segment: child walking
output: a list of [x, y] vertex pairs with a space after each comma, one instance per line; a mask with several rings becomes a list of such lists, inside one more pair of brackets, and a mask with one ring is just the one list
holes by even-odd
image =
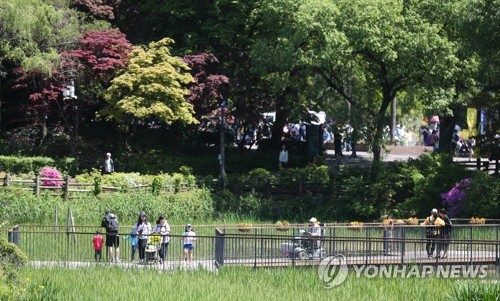
[[125, 237], [124, 236], [124, 240], [130, 240], [131, 252], [131, 262], [134, 262], [135, 254], [136, 251], [138, 247], [138, 238], [137, 233], [135, 230], [131, 230], [130, 234]]
[[101, 261], [102, 259], [102, 254], [103, 238], [101, 235], [101, 231], [99, 230], [97, 230], [95, 235], [92, 240], [95, 253], [95, 260], [97, 261]]
[[183, 250], [184, 250], [182, 261], [184, 263], [187, 257], [188, 255], [189, 257], [189, 261], [190, 265], [191, 265], [193, 258], [194, 242], [196, 239], [196, 234], [193, 230], [191, 224], [186, 224], [185, 231], [183, 234], [184, 238]]

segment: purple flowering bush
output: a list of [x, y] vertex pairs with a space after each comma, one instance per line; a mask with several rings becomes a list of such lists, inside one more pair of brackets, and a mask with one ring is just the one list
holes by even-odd
[[[63, 178], [60, 172], [54, 167], [45, 167], [40, 170], [39, 174], [40, 178], [51, 179], [63, 179]], [[42, 182], [42, 186], [62, 187], [63, 185], [63, 181], [57, 181], [43, 180]]]
[[463, 206], [463, 202], [462, 201], [465, 197], [467, 191], [470, 185], [471, 178], [465, 178], [455, 184], [453, 188], [447, 192], [441, 194], [442, 202], [443, 206], [447, 207], [449, 212], [449, 216], [458, 216]]

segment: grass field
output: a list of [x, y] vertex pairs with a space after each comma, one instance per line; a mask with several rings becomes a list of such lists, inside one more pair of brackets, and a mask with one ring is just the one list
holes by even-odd
[[363, 278], [357, 279], [352, 272], [344, 283], [332, 289], [325, 289], [317, 275], [317, 269], [306, 268], [302, 269], [232, 269], [224, 268], [217, 273], [202, 271], [179, 271], [164, 273], [152, 270], [126, 270], [110, 267], [96, 267], [77, 269], [42, 269], [28, 268], [23, 271], [23, 277], [29, 278], [32, 287], [37, 289], [38, 300], [175, 300], [327, 300], [382, 300], [386, 301], [397, 300], [456, 300], [451, 297], [465, 280], [435, 278], [387, 279], [377, 278], [371, 279]]

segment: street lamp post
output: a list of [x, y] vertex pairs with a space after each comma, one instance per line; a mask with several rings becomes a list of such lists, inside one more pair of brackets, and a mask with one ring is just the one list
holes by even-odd
[[220, 186], [221, 190], [225, 189], [224, 177], [225, 179], [225, 140], [224, 121], [225, 123], [224, 112], [225, 104], [226, 104], [225, 100], [222, 100], [221, 106], [220, 127]]

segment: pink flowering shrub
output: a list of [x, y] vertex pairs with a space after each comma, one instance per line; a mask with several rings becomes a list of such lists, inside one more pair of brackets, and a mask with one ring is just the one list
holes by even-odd
[[[39, 174], [40, 178], [51, 179], [63, 179], [63, 178], [60, 172], [54, 167], [45, 167], [40, 170]], [[63, 181], [57, 181], [43, 180], [41, 184], [43, 186], [62, 187], [63, 185]]]
[[451, 216], [457, 216], [461, 209], [463, 205], [462, 201], [466, 194], [467, 188], [469, 187], [471, 180], [470, 178], [465, 178], [455, 184], [455, 185], [451, 190], [446, 193], [440, 194], [443, 201], [442, 204], [448, 208], [449, 214]]

